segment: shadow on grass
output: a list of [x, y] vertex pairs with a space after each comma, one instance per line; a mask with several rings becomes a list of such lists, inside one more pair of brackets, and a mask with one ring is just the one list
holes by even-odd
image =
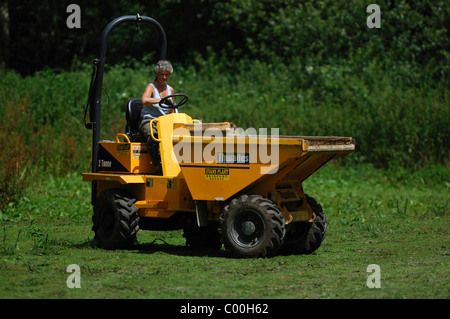
[[150, 243], [135, 244], [130, 250], [136, 250], [140, 253], [145, 254], [151, 254], [161, 252], [167, 253], [172, 255], [185, 256], [211, 257], [216, 257], [225, 258], [230, 257], [228, 253], [223, 250], [218, 250], [207, 248], [193, 248], [186, 246], [169, 244], [163, 241], [162, 243], [155, 243], [156, 240]]
[[[228, 253], [222, 249], [218, 250], [207, 248], [192, 248], [187, 246], [170, 244], [160, 239], [156, 239], [150, 243], [137, 243], [133, 244], [130, 248], [126, 249], [119, 249], [122, 251], [136, 252], [142, 254], [152, 254], [161, 252], [173, 255], [184, 256], [211, 257], [227, 258], [230, 257]], [[69, 245], [73, 248], [80, 249], [90, 248], [107, 251], [115, 251], [113, 250], [106, 250], [98, 247], [96, 240], [92, 239], [88, 239], [87, 241], [81, 243]]]

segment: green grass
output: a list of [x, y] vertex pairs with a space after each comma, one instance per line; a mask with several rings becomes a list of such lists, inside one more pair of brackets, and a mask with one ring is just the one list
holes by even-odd
[[[199, 298], [263, 298], [286, 299], [311, 298], [450, 298], [450, 293], [449, 186], [449, 170], [445, 167], [427, 167], [416, 172], [378, 170], [366, 165], [351, 167], [329, 164], [320, 170], [304, 183], [304, 190], [321, 203], [327, 215], [328, 229], [324, 244], [312, 255], [288, 255], [265, 259], [230, 259], [225, 252], [193, 251], [185, 247], [181, 231], [162, 232], [140, 231], [138, 235], [139, 244], [132, 250], [108, 251], [95, 248], [91, 226], [90, 188], [88, 183], [83, 183], [79, 174], [69, 174], [63, 178], [43, 177], [40, 187], [27, 189], [23, 200], [9, 206], [0, 217], [0, 298]], [[81, 289], [70, 289], [65, 285], [69, 274], [65, 271], [69, 264], [78, 264], [81, 270]], [[381, 289], [367, 288], [366, 283], [369, 274], [366, 270], [369, 264], [379, 264], [381, 271]]]

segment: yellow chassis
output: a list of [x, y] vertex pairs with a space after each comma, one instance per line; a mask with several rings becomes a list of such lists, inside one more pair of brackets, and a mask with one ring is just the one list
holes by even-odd
[[[266, 136], [255, 136], [235, 133], [231, 123], [216, 123], [202, 124], [183, 113], [174, 113], [154, 120], [157, 124], [160, 139], [155, 139], [159, 144], [163, 175], [155, 175], [145, 143], [131, 142], [125, 134], [117, 134], [116, 141], [103, 141], [99, 143], [100, 148], [97, 173], [83, 173], [83, 181], [96, 182], [97, 198], [105, 189], [116, 188], [124, 189], [133, 194], [137, 200], [135, 207], [139, 209], [139, 215], [143, 217], [168, 218], [177, 212], [196, 212], [199, 225], [203, 224], [209, 220], [218, 220], [220, 214], [227, 201], [242, 194], [256, 194], [269, 198], [278, 205], [287, 224], [300, 221], [313, 221], [315, 216], [307, 201], [301, 183], [334, 156], [345, 156], [354, 150], [353, 138], [331, 137]], [[277, 156], [275, 163], [265, 161], [258, 156], [250, 160], [253, 153], [265, 151], [268, 155], [268, 149]], [[199, 150], [202, 155], [211, 155], [199, 159]], [[223, 161], [231, 155], [232, 161]]]

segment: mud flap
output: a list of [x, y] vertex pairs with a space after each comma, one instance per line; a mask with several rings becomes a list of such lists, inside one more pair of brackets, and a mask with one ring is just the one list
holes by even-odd
[[208, 222], [207, 202], [203, 200], [200, 200], [196, 201], [196, 211], [197, 223], [199, 227], [202, 227], [207, 226]]

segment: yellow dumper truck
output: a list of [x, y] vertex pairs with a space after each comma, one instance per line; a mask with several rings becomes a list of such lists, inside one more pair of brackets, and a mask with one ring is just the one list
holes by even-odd
[[[127, 124], [124, 133], [117, 133], [114, 141], [100, 141], [100, 102], [107, 35], [115, 25], [125, 22], [146, 22], [152, 24], [159, 33], [161, 44], [160, 58], [164, 60], [166, 43], [164, 31], [158, 22], [150, 18], [138, 16], [123, 16], [112, 21], [103, 32], [100, 58], [95, 60], [95, 65], [86, 112], [89, 108], [90, 122], [85, 121], [86, 127], [93, 130], [92, 172], [83, 174], [83, 180], [92, 183], [93, 229], [98, 245], [105, 249], [122, 249], [130, 247], [135, 241], [138, 230], [174, 230], [183, 229], [187, 245], [196, 248], [221, 249], [222, 245], [231, 255], [239, 257], [261, 257], [272, 256], [280, 252], [302, 254], [307, 254], [316, 250], [324, 239], [327, 225], [323, 208], [303, 191], [302, 182], [323, 165], [337, 156], [345, 156], [355, 150], [354, 140], [349, 137], [323, 137], [279, 136], [273, 128], [270, 135], [266, 130], [241, 130], [231, 122], [217, 123], [203, 123], [183, 113], [172, 113], [153, 120], [149, 125], [156, 124], [158, 135], [152, 137], [159, 147], [162, 174], [157, 174], [146, 144], [137, 129], [142, 104], [139, 98], [133, 98], [127, 103], [125, 113]], [[159, 105], [166, 104], [176, 109], [189, 100], [186, 94], [177, 94], [163, 99]]]

